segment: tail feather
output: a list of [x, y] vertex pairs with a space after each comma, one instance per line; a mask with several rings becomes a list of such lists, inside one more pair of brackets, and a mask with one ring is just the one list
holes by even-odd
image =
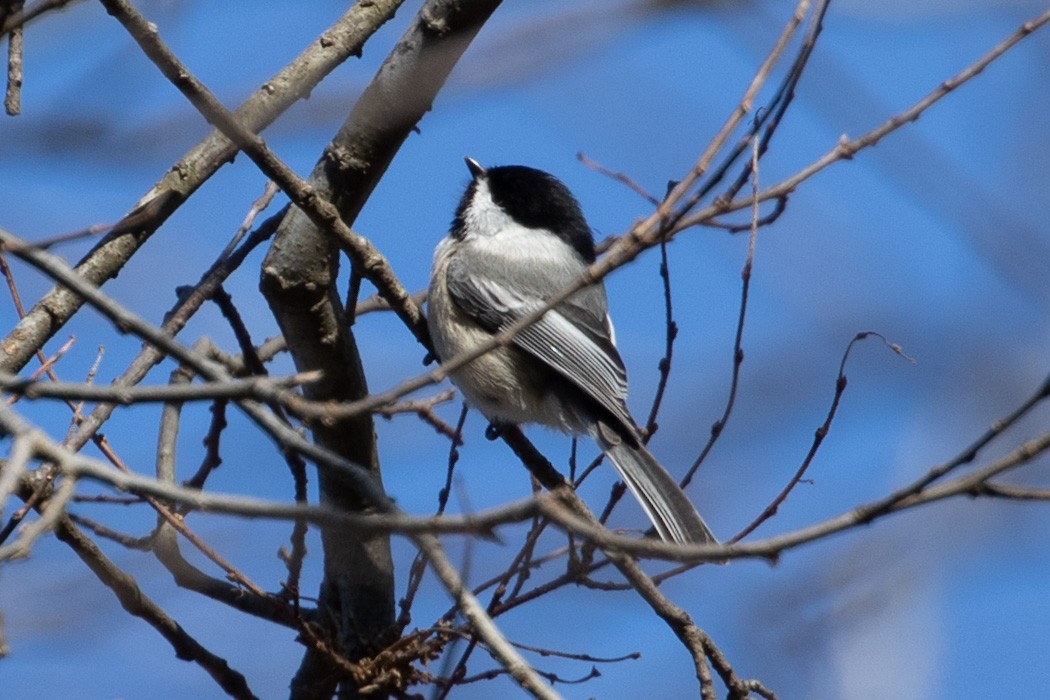
[[716, 538], [677, 483], [657, 460], [640, 443], [632, 445], [626, 441], [610, 435], [599, 425], [592, 432], [592, 436], [610, 460], [649, 518], [662, 539], [682, 544], [697, 543], [719, 543]]

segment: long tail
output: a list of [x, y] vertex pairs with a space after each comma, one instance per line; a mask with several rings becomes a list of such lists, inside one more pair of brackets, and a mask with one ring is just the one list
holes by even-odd
[[598, 424], [589, 432], [610, 460], [649, 518], [662, 539], [682, 544], [693, 543], [717, 543], [718, 541], [677, 483], [657, 460], [640, 443], [633, 445], [617, 436], [606, 426]]

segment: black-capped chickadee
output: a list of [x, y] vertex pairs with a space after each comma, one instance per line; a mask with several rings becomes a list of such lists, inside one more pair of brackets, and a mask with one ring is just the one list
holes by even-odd
[[[664, 540], [682, 543], [717, 541], [677, 483], [645, 448], [626, 405], [627, 385], [625, 367], [615, 346], [603, 283], [584, 288], [515, 335], [511, 344], [491, 350], [450, 373], [469, 403], [482, 412], [493, 425], [539, 423], [574, 435], [589, 434], [610, 459]], [[438, 355], [444, 361], [471, 350], [522, 317], [543, 307], [548, 299], [574, 282], [595, 259], [593, 235], [574, 196], [562, 182], [546, 172], [523, 166], [484, 167], [467, 158], [472, 179], [457, 208], [449, 234], [436, 247], [428, 300], [428, 326]]]

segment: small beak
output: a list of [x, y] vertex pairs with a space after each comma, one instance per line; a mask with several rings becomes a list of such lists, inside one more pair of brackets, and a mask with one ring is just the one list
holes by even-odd
[[466, 164], [473, 178], [476, 179], [482, 176], [486, 173], [486, 169], [475, 160], [469, 157], [465, 157]]

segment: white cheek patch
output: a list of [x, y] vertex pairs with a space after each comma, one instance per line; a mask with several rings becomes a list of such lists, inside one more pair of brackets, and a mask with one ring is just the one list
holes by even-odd
[[466, 213], [466, 226], [468, 233], [479, 238], [493, 235], [500, 232], [508, 227], [516, 225], [510, 217], [494, 202], [486, 178], [481, 178], [476, 183], [474, 193]]

